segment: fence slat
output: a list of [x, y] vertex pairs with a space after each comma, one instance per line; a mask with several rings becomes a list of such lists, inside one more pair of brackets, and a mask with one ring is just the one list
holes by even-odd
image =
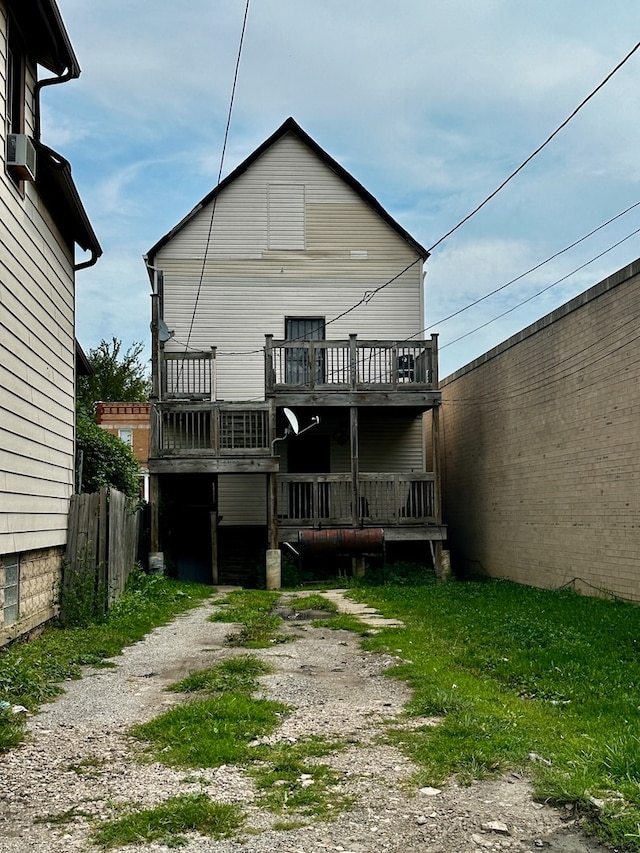
[[68, 590], [89, 572], [94, 576], [96, 594], [104, 597], [103, 601], [96, 601], [97, 607], [107, 610], [114, 604], [124, 590], [130, 572], [136, 562], [141, 524], [141, 511], [129, 511], [126, 496], [116, 490], [104, 488], [98, 493], [75, 495], [71, 497], [68, 522], [67, 549], [63, 579], [63, 590]]

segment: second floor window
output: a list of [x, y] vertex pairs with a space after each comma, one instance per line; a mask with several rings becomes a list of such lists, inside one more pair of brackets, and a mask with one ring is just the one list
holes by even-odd
[[118, 436], [122, 442], [131, 448], [133, 448], [133, 433], [132, 429], [128, 428], [122, 428], [118, 430]]

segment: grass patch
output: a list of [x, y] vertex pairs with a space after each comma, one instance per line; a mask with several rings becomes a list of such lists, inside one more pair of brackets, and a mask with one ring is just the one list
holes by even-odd
[[242, 764], [251, 759], [250, 741], [274, 731], [288, 708], [281, 703], [253, 698], [241, 693], [233, 693], [213, 696], [202, 700], [193, 700], [185, 705], [173, 708], [153, 720], [133, 727], [130, 731], [134, 737], [147, 743], [149, 749], [159, 761], [169, 765], [193, 768], [215, 767], [225, 764]]
[[273, 668], [267, 663], [252, 655], [244, 655], [237, 657], [231, 658], [204, 670], [193, 673], [180, 681], [170, 685], [167, 689], [171, 691], [190, 693], [194, 692], [225, 693], [239, 692], [251, 694], [258, 686], [257, 676], [272, 672]]
[[[527, 771], [539, 798], [555, 803], [572, 803], [588, 814], [592, 830], [620, 849], [640, 851], [640, 769], [638, 727], [640, 720], [640, 609], [633, 605], [580, 596], [572, 592], [535, 589], [501, 581], [437, 585], [360, 587], [349, 594], [404, 622], [405, 628], [384, 630], [364, 641], [365, 648], [396, 654], [405, 660], [389, 673], [407, 680], [415, 691], [409, 710], [414, 716], [442, 716], [442, 724], [409, 731], [394, 731], [390, 736], [420, 764], [422, 784], [437, 784], [453, 776], [465, 783], [509, 768]], [[604, 808], [593, 813], [590, 803], [593, 797], [604, 800]], [[544, 760], [531, 760], [532, 753]]]
[[232, 592], [221, 601], [221, 609], [210, 617], [213, 622], [230, 622], [239, 624], [238, 630], [225, 637], [225, 644], [232, 647], [259, 648], [266, 648], [278, 643], [287, 642], [292, 638], [278, 631], [283, 621], [270, 611], [280, 598], [280, 593], [261, 590], [237, 590]]
[[350, 631], [364, 637], [373, 633], [371, 627], [367, 625], [357, 617], [344, 613], [337, 613], [335, 616], [324, 619], [313, 620], [312, 624], [314, 627], [327, 628], [334, 630], [345, 630]]
[[325, 611], [329, 613], [338, 614], [338, 608], [336, 604], [321, 594], [310, 594], [304, 596], [294, 597], [287, 601], [287, 606], [295, 611], [310, 610], [314, 610]]
[[232, 835], [240, 828], [243, 822], [242, 811], [235, 805], [214, 803], [203, 793], [176, 796], [153, 808], [141, 810], [132, 810], [126, 815], [116, 820], [104, 822], [93, 831], [92, 838], [96, 844], [106, 849], [131, 844], [140, 844], [156, 841], [173, 848], [185, 845], [189, 841], [183, 834], [189, 832], [216, 838], [224, 838]]
[[[0, 700], [27, 707], [31, 712], [63, 691], [63, 681], [80, 677], [82, 665], [103, 665], [106, 658], [118, 655], [124, 647], [141, 639], [155, 627], [167, 623], [176, 615], [193, 607], [211, 595], [211, 588], [201, 585], [174, 581], [159, 575], [148, 575], [136, 572], [132, 576], [125, 592], [103, 620], [98, 623], [82, 627], [63, 628], [55, 624], [46, 628], [40, 637], [29, 642], [17, 641], [0, 651]], [[16, 746], [22, 737], [20, 722], [0, 708], [0, 752]]]
[[354, 798], [339, 791], [341, 776], [325, 765], [308, 759], [321, 757], [344, 747], [344, 743], [337, 741], [328, 741], [315, 736], [293, 744], [285, 743], [258, 747], [254, 752], [255, 763], [248, 770], [261, 791], [260, 804], [276, 814], [300, 815], [308, 819], [321, 820], [334, 818], [351, 806]]

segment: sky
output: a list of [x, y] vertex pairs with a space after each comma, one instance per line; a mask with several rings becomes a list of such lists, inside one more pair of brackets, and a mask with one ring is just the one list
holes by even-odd
[[[640, 256], [640, 218], [640, 205], [512, 285], [507, 284], [640, 201], [640, 49], [534, 159], [476, 214], [445, 240], [439, 241], [519, 167], [632, 50], [640, 38], [640, 3], [622, 0], [548, 0], [250, 0], [223, 170], [227, 175], [290, 115], [376, 198], [390, 214], [426, 248], [436, 245], [425, 267], [425, 337], [438, 332], [442, 378]], [[115, 336], [126, 346], [141, 341], [149, 352], [149, 284], [142, 256], [217, 184], [246, 0], [57, 0], [82, 70], [80, 79], [42, 90], [42, 140], [71, 161], [75, 182], [104, 252], [97, 265], [77, 273], [77, 337], [86, 351]], [[499, 293], [467, 307], [499, 287]]]

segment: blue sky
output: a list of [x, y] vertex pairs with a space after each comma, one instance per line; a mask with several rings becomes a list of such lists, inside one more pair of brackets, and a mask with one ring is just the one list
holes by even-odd
[[[582, 0], [347, 0], [251, 0], [224, 169], [227, 174], [291, 114], [314, 139], [360, 181], [421, 244], [430, 247], [500, 184], [608, 74], [640, 38], [640, 5], [626, 0]], [[246, 0], [134, 0], [57, 0], [83, 71], [79, 80], [43, 89], [43, 141], [71, 160], [74, 177], [105, 254], [97, 265], [77, 275], [77, 335], [86, 351], [112, 336], [148, 346], [150, 299], [142, 255], [215, 185]], [[639, 234], [519, 308], [513, 306], [562, 278], [640, 227], [640, 206], [547, 265], [445, 323], [443, 319], [533, 267], [640, 200], [640, 54], [639, 50], [551, 143], [479, 213], [435, 249], [426, 266], [427, 333], [439, 332], [443, 377], [640, 255]]]

